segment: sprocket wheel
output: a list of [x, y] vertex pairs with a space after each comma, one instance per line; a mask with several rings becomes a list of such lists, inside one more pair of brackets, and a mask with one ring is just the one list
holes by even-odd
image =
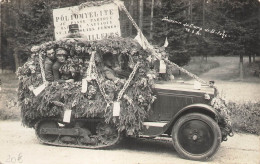
[[42, 134], [41, 131], [45, 128], [58, 128], [58, 123], [56, 121], [52, 120], [43, 120], [37, 123], [35, 131], [36, 131], [36, 134], [39, 138], [40, 139], [45, 142], [54, 142], [58, 137], [58, 135], [46, 134]]
[[111, 124], [100, 123], [99, 125], [98, 123], [97, 130], [97, 136], [99, 140], [102, 144], [109, 145], [114, 145], [118, 143], [120, 139], [120, 131], [119, 133], [115, 126], [109, 125]]

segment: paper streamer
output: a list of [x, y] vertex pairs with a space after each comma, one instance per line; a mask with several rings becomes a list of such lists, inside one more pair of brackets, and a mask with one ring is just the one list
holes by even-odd
[[37, 96], [45, 89], [46, 85], [45, 83], [41, 85], [34, 89], [33, 90], [34, 95]]
[[88, 92], [87, 91], [88, 86], [88, 82], [86, 78], [82, 79], [82, 88], [81, 92], [84, 93]]
[[159, 73], [166, 73], [166, 65], [164, 61], [162, 60], [160, 60], [160, 62]]

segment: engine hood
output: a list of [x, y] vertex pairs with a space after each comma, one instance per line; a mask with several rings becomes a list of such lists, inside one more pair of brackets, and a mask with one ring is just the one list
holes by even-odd
[[181, 91], [202, 93], [206, 93], [210, 95], [214, 95], [214, 93], [215, 91], [213, 87], [210, 87], [206, 85], [201, 85], [201, 88], [200, 89], [196, 89], [194, 88], [194, 84], [192, 83], [188, 83], [172, 82], [164, 82], [166, 83], [162, 83], [158, 84], [158, 83], [154, 85], [154, 88], [159, 89], [173, 90], [177, 91]]

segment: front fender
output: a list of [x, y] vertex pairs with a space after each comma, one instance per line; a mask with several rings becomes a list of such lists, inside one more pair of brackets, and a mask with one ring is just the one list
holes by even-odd
[[171, 128], [178, 119], [182, 116], [189, 113], [194, 113], [192, 112], [201, 113], [207, 115], [214, 119], [218, 123], [220, 119], [220, 115], [217, 110], [210, 106], [211, 105], [203, 104], [191, 104], [193, 105], [189, 105], [183, 108], [178, 112], [177, 113], [165, 127], [165, 132], [171, 130]]

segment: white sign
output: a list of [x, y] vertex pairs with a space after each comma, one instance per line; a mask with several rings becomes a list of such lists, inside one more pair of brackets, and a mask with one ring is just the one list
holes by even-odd
[[54, 29], [55, 35], [55, 39], [58, 40], [68, 37], [70, 35], [69, 30], [69, 25], [77, 24], [79, 29], [81, 36], [90, 41], [95, 40], [100, 40], [110, 36], [121, 36], [119, 17], [118, 6], [113, 3], [109, 4], [105, 4], [101, 6], [93, 6], [89, 7], [87, 6], [79, 7], [81, 6], [76, 6], [64, 8], [54, 9], [53, 12], [53, 18], [55, 30]]
[[120, 114], [120, 102], [116, 101], [113, 103], [113, 116], [119, 116]]
[[66, 109], [64, 112], [63, 122], [70, 123], [72, 110]]

